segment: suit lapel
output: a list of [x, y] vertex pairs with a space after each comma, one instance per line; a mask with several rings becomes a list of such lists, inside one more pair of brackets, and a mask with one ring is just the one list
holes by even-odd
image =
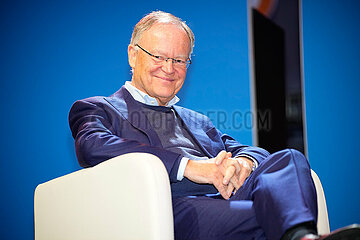
[[113, 107], [117, 109], [122, 116], [129, 121], [132, 126], [138, 129], [143, 132], [148, 136], [151, 146], [162, 147], [161, 141], [156, 133], [151, 126], [151, 125], [146, 116], [142, 110], [141, 106], [131, 95], [123, 86], [115, 93], [111, 96], [104, 99], [109, 102]]

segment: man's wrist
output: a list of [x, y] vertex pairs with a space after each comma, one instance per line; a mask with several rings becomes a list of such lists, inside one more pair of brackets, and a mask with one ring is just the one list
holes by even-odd
[[180, 161], [180, 162], [177, 175], [177, 180], [180, 181], [184, 178], [184, 176], [185, 170], [189, 160], [189, 158], [185, 157], [183, 157]]
[[251, 156], [243, 154], [239, 154], [241, 155], [237, 155], [235, 158], [243, 157], [246, 158], [246, 161], [247, 159], [250, 164], [251, 162], [251, 172], [253, 172], [258, 166], [259, 165], [256, 159], [255, 159]]

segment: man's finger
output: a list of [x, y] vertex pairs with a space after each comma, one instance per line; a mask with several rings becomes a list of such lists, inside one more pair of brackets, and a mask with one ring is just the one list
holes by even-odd
[[227, 191], [227, 196], [230, 197], [231, 196], [234, 189], [234, 187], [230, 182], [227, 187], [226, 193]]
[[236, 174], [240, 174], [239, 173], [242, 167], [240, 163], [240, 162], [235, 159], [230, 159], [233, 160], [232, 164], [236, 169]]
[[233, 165], [229, 166], [226, 170], [225, 175], [223, 179], [223, 184], [225, 185], [229, 184], [231, 178], [234, 176], [236, 168]]
[[230, 179], [230, 183], [228, 184], [232, 184], [236, 191], [237, 190], [242, 186], [240, 185], [242, 185], [239, 180], [241, 178], [237, 175], [235, 175]]
[[216, 156], [215, 161], [216, 165], [220, 165], [221, 164], [223, 160], [227, 158], [228, 154], [225, 150], [223, 150]]
[[242, 186], [246, 179], [250, 174], [251, 171], [250, 168], [246, 167], [242, 167], [242, 168], [239, 175], [239, 181], [241, 186]]
[[222, 196], [224, 199], [228, 199], [230, 196], [230, 194], [228, 194], [227, 189], [225, 186], [226, 185], [221, 184], [221, 182], [217, 182], [219, 183], [214, 183], [214, 185], [219, 192]]

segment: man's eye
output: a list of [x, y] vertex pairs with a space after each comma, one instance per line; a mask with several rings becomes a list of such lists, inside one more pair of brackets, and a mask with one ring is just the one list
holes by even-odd
[[165, 58], [161, 56], [158, 56], [154, 55], [154, 58], [158, 59], [156, 60], [161, 60], [161, 61], [165, 60]]
[[181, 64], [187, 63], [183, 60], [179, 59], [175, 59], [175, 62]]

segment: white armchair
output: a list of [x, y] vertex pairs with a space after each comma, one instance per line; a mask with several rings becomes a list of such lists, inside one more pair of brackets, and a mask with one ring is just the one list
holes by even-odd
[[[145, 153], [131, 153], [116, 157], [91, 168], [81, 170], [55, 179], [39, 185], [35, 191], [34, 211], [35, 221], [35, 240], [88, 240], [97, 239], [107, 240], [124, 239], [129, 240], [144, 239], [149, 240], [174, 239], [173, 220], [170, 185], [166, 170], [160, 159], [153, 155]], [[319, 212], [318, 229], [321, 234], [329, 232], [329, 225], [326, 204], [321, 184], [316, 174], [312, 172], [318, 195]]]
[[80, 170], [39, 185], [35, 191], [35, 240], [42, 240], [95, 240], [134, 239], [165, 240], [173, 239], [173, 222], [170, 187], [168, 175], [162, 162], [156, 157], [150, 154], [142, 153], [132, 153], [116, 157], [91, 168]]

